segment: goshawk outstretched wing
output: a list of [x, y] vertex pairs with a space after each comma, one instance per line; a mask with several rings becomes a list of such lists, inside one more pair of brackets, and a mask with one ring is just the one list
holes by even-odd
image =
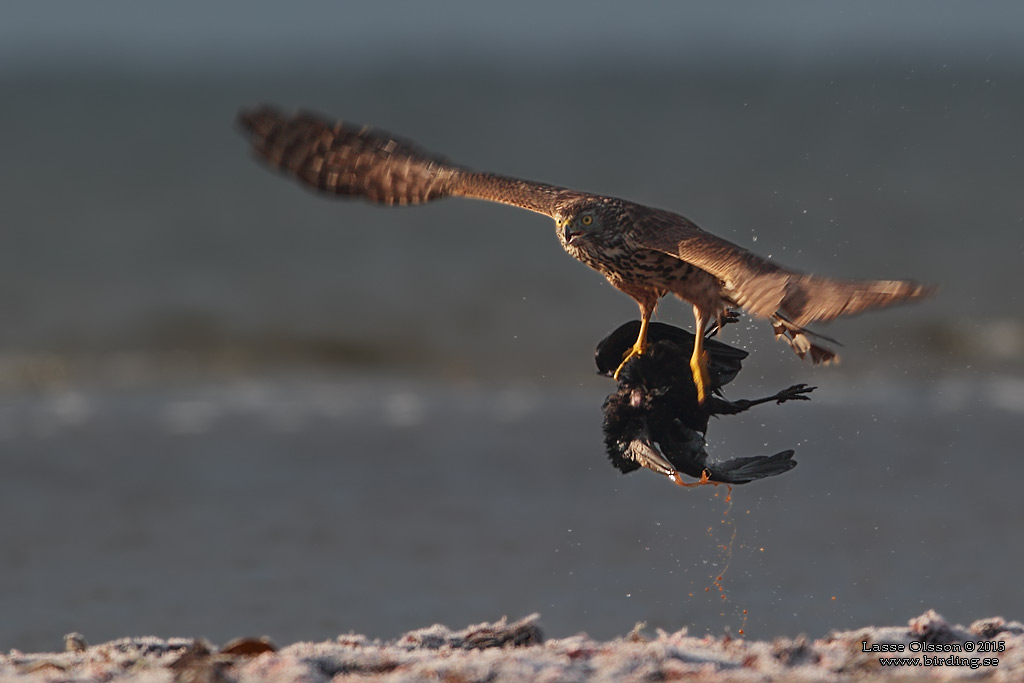
[[724, 292], [737, 304], [755, 316], [770, 317], [780, 312], [799, 327], [813, 321], [823, 321], [930, 295], [935, 288], [906, 280], [841, 280], [803, 273], [785, 268], [755, 254], [744, 248], [703, 230], [684, 217], [667, 211], [650, 209], [641, 213], [626, 234], [627, 241], [636, 249], [648, 249], [665, 253], [694, 265], [722, 280]]
[[726, 297], [755, 316], [772, 317], [779, 325], [799, 328], [812, 321], [826, 320], [929, 295], [933, 288], [902, 280], [838, 280], [788, 270], [728, 241], [707, 233], [682, 216], [653, 208], [537, 182], [475, 171], [423, 150], [412, 143], [369, 127], [327, 122], [314, 114], [286, 115], [267, 107], [239, 114], [239, 122], [249, 133], [254, 148], [269, 164], [288, 172], [319, 191], [342, 196], [357, 196], [382, 204], [418, 204], [449, 196], [460, 196], [513, 205], [555, 218], [558, 209], [581, 199], [603, 199], [630, 207], [629, 220], [618, 227], [627, 246], [638, 252], [650, 250], [666, 253], [710, 273], [722, 283]]
[[449, 196], [468, 197], [512, 205], [553, 217], [555, 207], [568, 199], [584, 195], [566, 188], [493, 174], [477, 172], [425, 151], [408, 141], [370, 127], [325, 122], [321, 117], [306, 113], [287, 117], [271, 107], [240, 113], [238, 121], [249, 132], [254, 149], [271, 165], [294, 175], [307, 184], [323, 192], [344, 196], [358, 196], [377, 203], [392, 205], [418, 204]]

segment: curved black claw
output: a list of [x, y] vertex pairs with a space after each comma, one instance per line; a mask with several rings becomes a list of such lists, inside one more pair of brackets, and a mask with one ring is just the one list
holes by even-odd
[[806, 395], [818, 388], [813, 386], [809, 387], [805, 384], [798, 384], [789, 387], [777, 393], [772, 399], [776, 400], [777, 405], [789, 400], [810, 400], [810, 397]]
[[705, 336], [709, 339], [717, 335], [725, 325], [735, 323], [739, 321], [740, 311], [728, 310], [723, 314], [722, 314], [708, 330]]

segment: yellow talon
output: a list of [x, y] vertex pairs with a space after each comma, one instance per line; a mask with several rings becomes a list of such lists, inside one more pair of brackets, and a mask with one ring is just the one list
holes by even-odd
[[619, 379], [619, 376], [624, 367], [629, 361], [638, 356], [643, 354], [646, 349], [638, 343], [629, 349], [629, 351], [624, 356], [622, 361], [616, 370], [613, 376], [616, 381]]
[[641, 321], [640, 331], [637, 340], [627, 353], [623, 355], [623, 359], [614, 373], [613, 377], [617, 382], [621, 372], [626, 364], [634, 358], [645, 353], [647, 344], [648, 314], [644, 314]]

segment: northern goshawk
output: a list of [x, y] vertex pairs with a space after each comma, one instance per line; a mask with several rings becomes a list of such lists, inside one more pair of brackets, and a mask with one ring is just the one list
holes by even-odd
[[381, 204], [418, 204], [449, 196], [460, 196], [513, 205], [554, 218], [560, 243], [571, 255], [604, 275], [613, 286], [632, 297], [641, 309], [641, 324], [638, 336], [618, 367], [645, 350], [648, 325], [659, 300], [669, 292], [693, 305], [696, 327], [690, 365], [701, 402], [706, 400], [709, 382], [703, 344], [705, 330], [734, 306], [771, 321], [776, 335], [784, 338], [801, 358], [808, 354], [815, 363], [832, 361], [836, 353], [816, 342], [823, 338], [805, 329], [804, 325], [927, 296], [932, 288], [904, 280], [840, 280], [792, 271], [705, 231], [681, 215], [619, 199], [469, 169], [422, 150], [411, 143], [369, 127], [329, 122], [304, 112], [290, 117], [267, 107], [240, 113], [239, 122], [250, 136], [253, 147], [271, 165], [282, 169], [327, 194], [362, 197]]

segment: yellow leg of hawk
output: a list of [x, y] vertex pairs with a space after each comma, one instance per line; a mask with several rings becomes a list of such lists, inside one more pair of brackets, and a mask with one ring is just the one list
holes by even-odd
[[694, 310], [696, 320], [694, 348], [690, 362], [690, 366], [697, 391], [698, 401], [701, 405], [705, 403], [709, 391], [710, 381], [707, 365], [707, 355], [703, 350], [704, 330], [706, 323], [704, 316], [695, 305]]
[[613, 376], [617, 381], [623, 368], [629, 361], [635, 357], [643, 354], [646, 350], [648, 325], [653, 311], [642, 309], [642, 315], [640, 331], [636, 342], [625, 354], [622, 361], [616, 370]]

